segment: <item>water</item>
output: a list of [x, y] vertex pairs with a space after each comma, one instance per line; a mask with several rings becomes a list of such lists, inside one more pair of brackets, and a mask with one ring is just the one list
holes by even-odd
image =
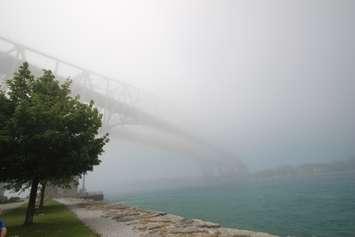
[[122, 201], [135, 206], [168, 212], [190, 218], [199, 218], [219, 223], [225, 226], [266, 232], [284, 236], [313, 237], [355, 237], [355, 174], [346, 174], [326, 175], [318, 176], [285, 178], [262, 180], [250, 180], [241, 182], [231, 181], [204, 186], [145, 192], [133, 195], [118, 197], [114, 201]]

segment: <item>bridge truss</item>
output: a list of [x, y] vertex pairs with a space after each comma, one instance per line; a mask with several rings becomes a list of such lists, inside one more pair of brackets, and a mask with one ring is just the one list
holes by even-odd
[[[204, 164], [208, 160], [212, 161], [215, 167], [211, 170], [211, 165], [207, 166], [201, 165], [203, 173], [219, 176], [237, 174], [244, 166], [239, 159], [232, 158], [234, 165], [229, 160], [226, 165], [219, 161], [218, 156], [226, 155], [221, 152], [211, 148], [210, 145], [195, 136], [184, 131], [171, 123], [164, 120], [159, 112], [161, 105], [160, 101], [155, 96], [129, 84], [123, 82], [59, 59], [0, 36], [0, 86], [6, 87], [5, 81], [11, 77], [21, 63], [25, 61], [29, 62], [32, 70], [36, 76], [40, 73], [42, 68], [49, 69], [55, 74], [58, 80], [72, 79], [72, 93], [75, 95], [80, 95], [80, 99], [87, 102], [93, 100], [103, 114], [103, 128], [101, 132], [109, 132], [112, 136], [115, 128], [123, 127], [129, 125], [137, 125], [151, 128], [174, 137], [178, 137], [182, 143], [173, 142], [175, 145], [167, 147], [199, 156], [204, 156]], [[198, 154], [197, 150], [204, 150], [209, 151]], [[139, 134], [134, 139], [140, 140]]]

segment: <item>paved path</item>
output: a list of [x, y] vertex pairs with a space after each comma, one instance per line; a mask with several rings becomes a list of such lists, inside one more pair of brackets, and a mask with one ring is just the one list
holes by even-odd
[[0, 204], [0, 208], [3, 210], [8, 210], [16, 208], [24, 204], [26, 201], [21, 202], [9, 203], [4, 204]]
[[80, 205], [84, 201], [77, 199], [78, 200], [72, 199], [55, 199], [65, 205], [85, 224], [91, 229], [102, 237], [140, 237], [139, 233], [131, 228], [133, 227], [127, 225], [123, 223], [118, 222], [108, 217], [105, 217], [103, 210], [91, 209], [86, 208]]

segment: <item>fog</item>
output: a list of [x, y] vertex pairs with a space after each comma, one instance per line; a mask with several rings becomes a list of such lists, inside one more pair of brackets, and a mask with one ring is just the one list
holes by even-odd
[[[155, 116], [167, 120], [200, 141], [223, 152], [212, 158], [217, 161], [228, 160], [223, 154], [232, 154], [233, 159], [240, 159], [251, 171], [278, 166], [347, 159], [355, 156], [355, 109], [354, 105], [355, 93], [355, 0], [300, 0], [296, 1], [274, 0], [230, 0], [213, 0], [89, 1], [53, 1], [39, 0], [35, 1], [1, 0], [0, 5], [0, 35], [61, 59], [104, 74], [135, 86], [156, 96], [165, 110]], [[203, 157], [170, 148], [166, 145], [148, 144], [158, 136], [145, 131], [146, 142], [113, 136], [102, 157], [102, 164], [87, 176], [87, 185], [89, 189], [111, 192], [126, 188], [128, 184], [157, 180], [201, 176], [202, 172], [200, 168], [205, 162]], [[134, 128], [141, 132], [147, 130], [143, 125]], [[193, 141], [181, 138], [186, 144]]]

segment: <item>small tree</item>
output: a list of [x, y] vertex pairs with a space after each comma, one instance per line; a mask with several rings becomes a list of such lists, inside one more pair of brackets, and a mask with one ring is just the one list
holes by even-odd
[[79, 176], [101, 162], [98, 157], [103, 151], [103, 147], [108, 141], [108, 135], [98, 136], [98, 131], [102, 124], [102, 116], [95, 107], [93, 100], [88, 104], [80, 102], [78, 97], [71, 97], [70, 92], [70, 82], [60, 83], [50, 71], [44, 69], [42, 77], [34, 78], [29, 69], [29, 65], [24, 63], [12, 79], [8, 81], [9, 92], [1, 92], [0, 101], [0, 106], [6, 108], [6, 113], [0, 120], [1, 129], [0, 134], [0, 160], [2, 172], [0, 177], [0, 181], [6, 182], [9, 187], [16, 189], [30, 186], [30, 196], [24, 224], [32, 224], [38, 186], [41, 181], [49, 180], [59, 182], [67, 177]]

